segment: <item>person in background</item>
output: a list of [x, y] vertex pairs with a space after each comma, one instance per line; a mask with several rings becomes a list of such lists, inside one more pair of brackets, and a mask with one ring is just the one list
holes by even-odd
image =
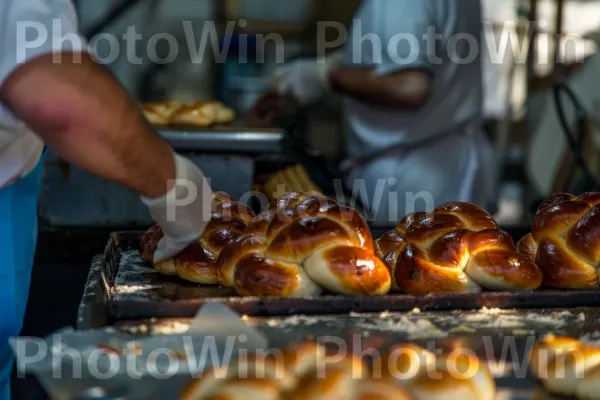
[[[426, 211], [447, 201], [467, 201], [486, 207], [495, 190], [494, 150], [483, 132], [483, 92], [482, 67], [479, 54], [482, 32], [481, 6], [479, 0], [363, 0], [348, 34], [348, 39], [343, 48], [320, 60], [300, 59], [283, 66], [276, 72], [277, 92], [281, 95], [292, 95], [302, 107], [313, 104], [330, 92], [340, 94], [344, 100], [347, 160], [342, 164], [348, 186], [373, 211], [375, 223], [393, 225], [407, 213], [414, 211]], [[271, 96], [267, 103], [258, 104], [253, 111], [269, 117], [268, 105], [274, 102]], [[373, 36], [380, 45], [373, 44]]]
[[[1, 20], [0, 35], [0, 243], [2, 258], [0, 269], [0, 400], [10, 400], [9, 376], [15, 360], [7, 340], [19, 334], [26, 306], [37, 235], [37, 201], [42, 171], [44, 143], [52, 148], [64, 159], [92, 173], [118, 183], [138, 193], [155, 221], [165, 233], [154, 256], [156, 262], [166, 259], [180, 252], [202, 233], [210, 217], [212, 194], [206, 178], [192, 162], [174, 152], [167, 143], [154, 133], [140, 113], [137, 106], [118, 83], [86, 53], [87, 45], [77, 33], [76, 13], [70, 0], [5, 0], [0, 3]], [[49, 35], [45, 42], [26, 50], [24, 57], [20, 57], [25, 43], [18, 42], [18, 24], [23, 21], [40, 23], [50, 32], [56, 22], [62, 29], [62, 34], [80, 39], [62, 41]], [[190, 187], [194, 192], [187, 202]]]

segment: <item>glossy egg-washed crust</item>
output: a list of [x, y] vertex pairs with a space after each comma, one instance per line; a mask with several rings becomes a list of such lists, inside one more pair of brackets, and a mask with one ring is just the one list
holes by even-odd
[[219, 258], [217, 271], [221, 285], [234, 288], [240, 295], [267, 297], [295, 297], [319, 295], [324, 291], [347, 295], [382, 295], [389, 291], [391, 280], [389, 271], [383, 262], [374, 254], [373, 241], [368, 225], [355, 209], [342, 206], [335, 201], [322, 195], [289, 193], [272, 202], [256, 217], [243, 234], [225, 246]]
[[600, 288], [598, 273], [598, 266], [600, 262], [600, 193], [586, 193], [577, 197], [570, 194], [559, 193], [549, 197], [541, 204], [536, 214], [532, 228], [532, 232], [519, 241], [517, 245], [519, 251], [526, 255], [542, 269], [544, 276], [544, 286], [567, 289], [596, 289]]
[[390, 348], [374, 361], [378, 368], [369, 368], [360, 357], [350, 354], [344, 355], [328, 354], [323, 346], [309, 342], [292, 345], [281, 352], [258, 353], [238, 358], [226, 366], [207, 370], [191, 380], [179, 396], [179, 400], [212, 400], [216, 399], [239, 400], [244, 399], [277, 400], [325, 400], [332, 399], [355, 400], [422, 400], [431, 399], [492, 400], [495, 396], [495, 384], [487, 366], [471, 354], [459, 349], [448, 354], [436, 355], [418, 346], [411, 344], [399, 344]]
[[529, 366], [532, 373], [550, 393], [580, 400], [595, 399], [599, 397], [600, 389], [600, 347], [582, 342], [574, 338], [562, 336], [557, 336], [550, 334], [535, 343], [529, 354]]
[[500, 229], [490, 214], [481, 208], [469, 203], [453, 202], [438, 207], [431, 213], [414, 213], [405, 217], [395, 229], [383, 235], [376, 243], [376, 252], [390, 268], [393, 278], [393, 289], [416, 295], [424, 295], [432, 293], [460, 293], [479, 292], [484, 288], [492, 290], [535, 290], [542, 284], [542, 272], [530, 258], [516, 251], [512, 238], [505, 232]]
[[[153, 263], [154, 268], [162, 274], [178, 276], [185, 280], [199, 284], [218, 285], [217, 260], [225, 245], [241, 235], [255, 217], [254, 213], [251, 209], [224, 193], [218, 192], [213, 195], [211, 220], [198, 240], [193, 243], [182, 252], [171, 259], [158, 263]], [[152, 262], [154, 253], [160, 240], [164, 236], [159, 226], [153, 226], [143, 234], [140, 244], [140, 250], [141, 256], [145, 261]]]

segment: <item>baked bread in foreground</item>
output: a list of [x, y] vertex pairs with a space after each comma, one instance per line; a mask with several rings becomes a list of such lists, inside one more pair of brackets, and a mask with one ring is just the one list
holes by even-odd
[[503, 291], [533, 290], [539, 288], [542, 282], [542, 272], [530, 258], [518, 252], [510, 235], [501, 230], [490, 214], [481, 208], [469, 203], [454, 202], [445, 204], [435, 209], [433, 213], [414, 213], [405, 217], [395, 229], [385, 234], [377, 240], [376, 247], [377, 255], [383, 259], [393, 273], [393, 289], [409, 294], [424, 295], [432, 293], [470, 293], [479, 292], [484, 289]]
[[586, 193], [577, 197], [570, 194], [558, 193], [549, 197], [542, 203], [537, 211], [533, 224], [531, 233], [527, 235], [518, 242], [517, 247], [520, 252], [528, 256], [532, 262], [536, 263], [543, 272], [544, 276], [543, 282], [545, 286], [562, 289], [599, 289], [600, 285], [598, 268], [600, 263], [600, 193]]
[[[225, 193], [218, 192], [213, 195], [213, 199], [211, 220], [198, 240], [173, 258], [160, 263], [153, 263], [153, 267], [162, 274], [176, 276], [191, 282], [208, 285], [218, 285], [217, 268], [217, 260], [224, 246], [230, 241], [241, 235], [255, 216], [254, 212], [245, 205], [238, 202]], [[159, 226], [153, 226], [141, 237], [140, 248], [141, 257], [146, 261], [151, 262], [159, 241], [164, 236]]]
[[357, 210], [342, 206], [334, 200], [319, 194], [301, 193], [288, 193], [269, 204], [248, 227], [244, 234], [228, 243], [220, 254], [217, 270], [221, 285], [235, 289], [237, 293], [243, 296], [274, 297], [292, 297], [315, 296], [327, 291], [336, 294], [361, 296], [384, 295], [389, 291], [391, 280], [389, 271], [383, 262], [374, 254], [373, 241], [369, 227]]
[[318, 344], [307, 342], [291, 346], [281, 352], [257, 353], [233, 360], [229, 365], [206, 371], [189, 382], [179, 396], [180, 400], [250, 399], [265, 400], [317, 400], [321, 399], [352, 400], [494, 400], [496, 391], [495, 383], [487, 367], [480, 360], [469, 353], [459, 350], [454, 353], [438, 356], [418, 346], [410, 344], [399, 344], [389, 349], [379, 360], [380, 368], [370, 368], [360, 357], [350, 354], [344, 355], [328, 355], [325, 348]]

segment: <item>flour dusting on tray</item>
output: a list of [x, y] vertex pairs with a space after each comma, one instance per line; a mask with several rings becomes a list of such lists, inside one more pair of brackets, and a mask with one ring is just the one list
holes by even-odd
[[299, 315], [287, 317], [277, 319], [273, 318], [266, 321], [265, 324], [272, 328], [279, 328], [284, 329], [290, 327], [294, 327], [299, 325], [308, 326], [314, 325], [318, 321], [316, 318], [307, 316]]
[[159, 287], [148, 282], [148, 276], [158, 274], [149, 264], [143, 261], [140, 256], [139, 251], [133, 250], [131, 251], [123, 252], [121, 256], [119, 268], [115, 281], [113, 290], [113, 294], [119, 297], [118, 295], [126, 295], [129, 299], [133, 295], [137, 298], [154, 298], [151, 290]]
[[204, 286], [185, 281], [177, 277], [164, 276], [156, 271], [149, 263], [142, 260], [138, 250], [122, 251], [118, 269], [111, 294], [114, 301], [153, 301], [169, 299], [183, 300], [206, 297], [227, 297], [232, 294], [231, 290], [215, 286]]
[[463, 317], [465, 322], [470, 325], [477, 328], [524, 328], [533, 325], [540, 327], [544, 327], [559, 328], [565, 326], [573, 315], [568, 311], [564, 311], [559, 313], [545, 314], [533, 312], [521, 313], [514, 313], [508, 310], [500, 310], [492, 312], [488, 309], [484, 309], [479, 312], [468, 314]]
[[357, 324], [356, 327], [369, 331], [393, 332], [406, 334], [409, 340], [428, 339], [444, 338], [448, 336], [448, 332], [442, 330], [428, 319], [420, 318], [416, 319], [412, 319], [406, 316], [397, 316], [381, 319], [369, 319]]

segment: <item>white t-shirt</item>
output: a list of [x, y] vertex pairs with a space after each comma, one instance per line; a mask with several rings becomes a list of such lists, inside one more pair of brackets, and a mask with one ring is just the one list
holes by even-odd
[[[65, 51], [82, 51], [87, 49], [87, 44], [77, 32], [77, 17], [72, 2], [68, 0], [0, 0], [0, 87], [14, 70], [28, 61], [43, 55]], [[12, 113], [0, 104], [0, 188], [25, 175], [37, 164], [43, 149], [42, 141], [17, 120]]]
[[450, 129], [468, 120], [482, 118], [483, 104], [482, 70], [479, 47], [481, 43], [482, 21], [480, 0], [363, 0], [350, 31], [345, 49], [348, 64], [374, 67], [377, 74], [383, 75], [409, 69], [422, 68], [430, 70], [436, 75], [431, 96], [423, 107], [417, 110], [388, 109], [349, 98], [345, 100], [348, 131], [347, 151], [350, 156], [357, 157], [398, 144], [420, 140], [436, 134], [441, 129]]

